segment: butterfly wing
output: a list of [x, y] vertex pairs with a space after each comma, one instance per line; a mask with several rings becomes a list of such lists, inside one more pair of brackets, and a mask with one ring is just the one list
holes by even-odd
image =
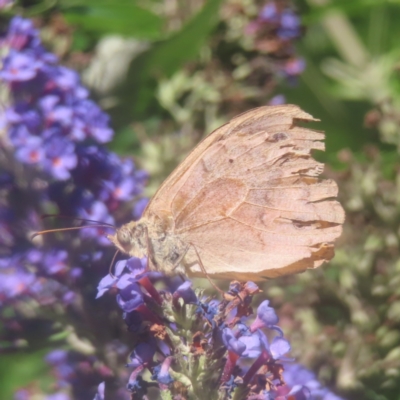
[[324, 166], [311, 157], [311, 149], [324, 150], [323, 133], [297, 126], [297, 121], [316, 121], [310, 115], [293, 105], [260, 107], [238, 116], [206, 137], [178, 167], [164, 183], [146, 209], [144, 214], [145, 218], [169, 216], [172, 222], [172, 230], [183, 242], [193, 245], [185, 257], [190, 273], [202, 275], [195, 247], [209, 276], [254, 280], [303, 271], [309, 268], [314, 268], [333, 257], [333, 242], [341, 233], [344, 214], [342, 207], [335, 199], [338, 186], [331, 180], [318, 180]]

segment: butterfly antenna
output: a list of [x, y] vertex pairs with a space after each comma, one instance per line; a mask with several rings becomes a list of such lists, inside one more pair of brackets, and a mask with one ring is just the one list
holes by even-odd
[[73, 219], [82, 222], [86, 222], [99, 224], [100, 223], [104, 225], [106, 225], [115, 229], [117, 228], [114, 225], [110, 224], [95, 220], [87, 219], [71, 216], [64, 215], [58, 214], [45, 214], [41, 216], [41, 218], [42, 220], [53, 217], [56, 218]]
[[117, 249], [116, 252], [115, 252], [110, 264], [109, 270], [109, 274], [112, 278], [116, 279], [117, 278], [113, 273], [112, 271], [114, 264], [116, 258], [118, 253], [121, 251]]
[[103, 224], [98, 224], [94, 225], [87, 225], [76, 227], [61, 228], [46, 230], [36, 232], [30, 236], [31, 240], [38, 236], [50, 233], [61, 232], [76, 230], [78, 230], [86, 228], [111, 228], [111, 227], [115, 229], [115, 227], [109, 225]]

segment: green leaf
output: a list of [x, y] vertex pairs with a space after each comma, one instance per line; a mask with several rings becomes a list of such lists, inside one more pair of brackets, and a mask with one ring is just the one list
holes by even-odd
[[[136, 115], [144, 113], [155, 100], [156, 78], [170, 76], [179, 69], [187, 62], [195, 58], [218, 22], [219, 7], [223, 0], [209, 0], [203, 7], [181, 30], [165, 40], [156, 44], [146, 53], [134, 60], [128, 75], [128, 81], [125, 87], [121, 88], [122, 96], [126, 98], [126, 103], [132, 103], [132, 88], [135, 88], [134, 100], [140, 99], [140, 102], [134, 101]], [[132, 108], [125, 111], [131, 115]]]
[[[388, 0], [354, 0], [350, 1], [346, 0], [336, 0], [333, 2], [326, 2], [326, 4], [311, 7], [311, 11], [306, 15], [302, 17], [303, 24], [307, 25], [311, 25], [319, 22], [327, 15], [333, 11], [338, 11], [343, 13], [348, 17], [354, 16], [358, 16], [362, 13], [368, 11], [372, 8], [388, 5]], [[391, 3], [395, 4], [400, 2], [400, 0], [392, 0]]]
[[211, 32], [218, 22], [218, 12], [222, 0], [209, 0], [198, 14], [176, 34], [167, 40], [156, 45], [149, 54], [146, 65], [151, 72], [158, 71], [168, 76], [170, 76], [180, 68], [182, 64], [196, 57], [199, 53], [199, 51]]
[[49, 349], [43, 349], [39, 351], [30, 353], [28, 352], [20, 352], [1, 356], [2, 362], [0, 365], [0, 399], [13, 399], [13, 394], [17, 389], [27, 385], [33, 381], [42, 388], [48, 388], [54, 380], [48, 372], [49, 367], [43, 360], [44, 356], [48, 353]]
[[64, 16], [68, 22], [73, 25], [78, 25], [86, 30], [100, 34], [113, 33], [129, 36], [133, 36], [140, 39], [149, 39], [153, 40], [161, 38], [163, 22], [160, 17], [147, 10], [129, 2], [120, 0], [115, 2], [107, 1], [100, 1], [96, 2], [88, 1], [77, 3], [69, 1], [65, 1], [61, 3]]

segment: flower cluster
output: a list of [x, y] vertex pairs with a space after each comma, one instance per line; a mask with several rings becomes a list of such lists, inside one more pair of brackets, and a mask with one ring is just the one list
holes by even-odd
[[[62, 299], [65, 305], [72, 303], [79, 292], [88, 281], [85, 277], [87, 267], [91, 267], [91, 274], [99, 268], [106, 267], [109, 261], [102, 259], [112, 250], [104, 235], [104, 228], [85, 228], [74, 235], [74, 240], [66, 240], [64, 236], [54, 234], [31, 241], [31, 233], [44, 229], [41, 216], [54, 213], [94, 220], [105, 225], [121, 224], [139, 216], [144, 205], [143, 200], [137, 201], [147, 178], [146, 172], [136, 169], [132, 159], [121, 159], [103, 146], [114, 136], [107, 116], [89, 97], [88, 91], [81, 84], [77, 73], [58, 64], [57, 57], [43, 47], [38, 31], [31, 21], [17, 16], [11, 20], [8, 29], [0, 38], [3, 57], [0, 63], [0, 80], [3, 92], [7, 91], [8, 103], [0, 112], [0, 219], [0, 306], [16, 305], [15, 301], [22, 299], [34, 299], [40, 304], [52, 304], [55, 299]], [[46, 220], [46, 228], [52, 227], [50, 220]]]
[[158, 387], [162, 398], [199, 399], [246, 399], [251, 400], [325, 398], [317, 393], [308, 375], [302, 381], [289, 374], [289, 384], [285, 381], [286, 364], [293, 368], [293, 359], [285, 357], [292, 347], [278, 326], [278, 316], [267, 300], [262, 301], [253, 317], [252, 298], [261, 291], [254, 282], [241, 283], [233, 281], [221, 301], [205, 297], [200, 290], [194, 290], [190, 281], [147, 272], [145, 259], [132, 258], [117, 263], [115, 275], [107, 275], [98, 286], [98, 298], [110, 290], [117, 291], [117, 303], [124, 313], [124, 319], [129, 331], [134, 333], [136, 344], [127, 366], [132, 370], [127, 387], [136, 398], [143, 399], [150, 387]]
[[248, 25], [246, 31], [248, 34], [254, 37], [254, 47], [259, 51], [273, 58], [277, 68], [276, 72], [284, 77], [290, 82], [294, 81], [296, 77], [302, 73], [305, 67], [305, 61], [296, 55], [295, 49], [292, 42], [300, 38], [302, 34], [301, 22], [299, 16], [289, 7], [284, 2], [277, 0], [272, 0], [263, 6], [257, 18]]

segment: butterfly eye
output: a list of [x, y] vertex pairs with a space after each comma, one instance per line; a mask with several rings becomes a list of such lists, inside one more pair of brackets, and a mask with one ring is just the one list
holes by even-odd
[[129, 230], [121, 228], [121, 229], [118, 230], [117, 235], [117, 240], [121, 247], [125, 249], [129, 249], [131, 245], [132, 241], [131, 233]]

